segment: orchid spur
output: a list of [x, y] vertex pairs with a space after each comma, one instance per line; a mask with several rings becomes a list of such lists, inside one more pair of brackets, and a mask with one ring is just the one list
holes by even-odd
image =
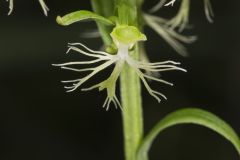
[[[72, 83], [72, 86], [65, 86], [67, 92], [71, 92], [75, 90], [94, 76], [101, 71], [114, 64], [116, 64], [110, 76], [105, 80], [99, 83], [88, 88], [81, 89], [85, 91], [91, 90], [97, 88], [101, 91], [101, 90], [107, 89], [107, 97], [103, 105], [104, 108], [109, 109], [111, 101], [116, 107], [122, 107], [115, 93], [116, 87], [116, 83], [119, 77], [124, 66], [126, 65], [130, 66], [140, 78], [150, 95], [154, 97], [158, 102], [162, 101], [160, 97], [167, 99], [166, 96], [159, 92], [152, 89], [149, 85], [146, 79], [148, 79], [166, 84], [172, 86], [173, 84], [162, 79], [157, 78], [153, 76], [148, 75], [142, 72], [142, 70], [153, 72], [161, 72], [174, 70], [178, 70], [186, 72], [186, 70], [177, 66], [181, 63], [172, 61], [168, 61], [152, 63], [148, 63], [139, 61], [131, 57], [131, 52], [130, 50], [137, 42], [146, 40], [146, 36], [143, 34], [134, 26], [120, 25], [121, 26], [116, 26], [110, 34], [117, 49], [117, 53], [112, 55], [106, 52], [100, 51], [95, 51], [90, 49], [84, 45], [80, 43], [70, 43], [67, 53], [72, 50], [82, 54], [89, 57], [94, 58], [94, 60], [85, 61], [77, 62], [72, 62], [60, 64], [54, 64], [54, 66], [58, 66], [64, 69], [79, 72], [91, 71], [85, 77], [78, 79], [70, 80], [61, 82], [66, 83]], [[70, 66], [95, 64], [100, 62], [104, 62], [96, 67], [81, 69], [76, 68]], [[76, 46], [80, 46], [82, 48], [77, 48]]]

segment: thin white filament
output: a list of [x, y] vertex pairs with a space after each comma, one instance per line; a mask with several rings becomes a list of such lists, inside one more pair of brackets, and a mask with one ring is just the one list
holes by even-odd
[[214, 14], [210, 0], [204, 0], [204, 5], [205, 7], [204, 11], [205, 9], [205, 13], [207, 20], [211, 23], [213, 23], [213, 21], [212, 17], [214, 17]]
[[76, 51], [84, 55], [89, 57], [93, 57], [103, 59], [109, 59], [108, 56], [105, 56], [97, 54], [89, 53], [82, 50], [76, 47], [72, 46], [70, 46], [66, 53], [68, 53], [72, 50]]
[[48, 7], [45, 3], [44, 0], [39, 0], [39, 2], [42, 8], [45, 15], [46, 17], [48, 14], [49, 8]]
[[87, 61], [83, 61], [71, 62], [59, 64], [53, 64], [53, 66], [62, 66], [75, 65], [90, 64], [92, 64], [103, 61], [103, 59], [97, 59], [95, 60]]
[[188, 54], [185, 47], [178, 41], [169, 35], [167, 31], [166, 33], [166, 28], [162, 27], [155, 21], [151, 18], [151, 16], [146, 15], [144, 16], [147, 23], [153, 30], [157, 33], [166, 41], [167, 41], [170, 46], [181, 55], [183, 56], [187, 56]]
[[[152, 90], [150, 86], [149, 86], [142, 73], [140, 73], [142, 72], [137, 69], [136, 70], [135, 68], [136, 72], [142, 81], [144, 85], [151, 96], [152, 95], [160, 104], [161, 100], [156, 94], [157, 91]], [[158, 93], [161, 95], [164, 95], [160, 93]], [[166, 96], [161, 96], [164, 97]]]
[[[105, 80], [88, 88], [81, 89], [83, 91], [87, 91], [98, 88], [100, 91], [106, 89], [107, 91], [107, 96], [103, 104], [103, 108], [109, 109], [111, 102], [117, 108], [122, 108], [120, 103], [115, 94], [116, 86], [117, 81], [123, 68], [126, 63], [135, 71], [140, 78], [150, 95], [154, 97], [158, 102], [162, 101], [160, 97], [167, 99], [165, 95], [152, 89], [149, 85], [146, 80], [151, 80], [155, 81], [172, 86], [173, 84], [169, 82], [159, 78], [146, 74], [145, 74], [140, 70], [144, 70], [148, 72], [156, 72], [176, 70], [186, 71], [186, 70], [175, 65], [179, 65], [181, 63], [168, 60], [168, 61], [159, 62], [151, 63], [138, 61], [133, 59], [129, 54], [129, 46], [122, 44], [119, 45], [118, 51], [116, 55], [110, 55], [106, 52], [96, 51], [90, 49], [84, 45], [80, 43], [71, 43], [67, 53], [71, 50], [76, 51], [86, 56], [93, 57], [95, 58], [95, 60], [71, 62], [59, 64], [54, 64], [54, 66], [58, 66], [63, 69], [78, 72], [84, 72], [89, 71], [91, 72], [82, 78], [71, 80], [62, 81], [62, 83], [71, 83], [71, 86], [66, 86], [63, 88], [67, 89], [67, 92], [71, 92], [75, 90], [94, 76], [101, 71], [105, 69], [115, 63], [115, 66], [110, 76]], [[92, 64], [98, 63], [98, 62], [107, 61], [101, 64], [96, 67], [80, 69], [71, 66], [79, 65]], [[88, 51], [88, 53], [74, 46], [79, 45]]]
[[[148, 57], [144, 46], [142, 42], [141, 44], [140, 42], [139, 47], [140, 61], [138, 62], [149, 63], [150, 63], [150, 61]], [[160, 73], [156, 72], [152, 72], [148, 70], [144, 70], [144, 72], [148, 75], [156, 77], [160, 77]]]
[[86, 31], [82, 33], [80, 33], [80, 37], [83, 38], [90, 38], [88, 39], [95, 38], [100, 38], [101, 36], [99, 31], [97, 30], [88, 30], [90, 31]]
[[176, 1], [177, 0], [171, 0], [170, 2], [164, 5], [165, 6], [171, 6], [169, 5], [173, 6]]
[[108, 61], [99, 66], [94, 69], [94, 71], [93, 71], [88, 75], [83, 78], [77, 83], [73, 89], [67, 91], [67, 92], [71, 92], [75, 90], [84, 83], [92, 77], [99, 72], [103, 70], [114, 63], [115, 63], [116, 60], [111, 60], [109, 61]]
[[172, 86], [173, 86], [173, 83], [171, 83], [167, 81], [157, 78], [143, 74], [143, 76], [149, 79], [159, 82]]
[[77, 72], [81, 72], [92, 71], [95, 69], [93, 68], [79, 69], [68, 67], [61, 67], [61, 69], [69, 70]]
[[133, 61], [132, 62], [129, 58], [128, 61], [127, 61], [130, 66], [135, 70], [138, 76], [139, 76], [143, 83], [145, 87], [151, 96], [153, 96], [160, 104], [161, 100], [157, 95], [156, 92], [163, 97], [166, 98], [163, 94], [153, 90], [151, 88], [145, 79], [144, 76], [147, 76], [145, 75], [138, 69], [134, 63], [132, 63]]
[[154, 7], [149, 10], [150, 13], [153, 13], [157, 11], [163, 6], [164, 6], [164, 4], [168, 1], [166, 0], [160, 0]]
[[175, 17], [170, 20], [167, 24], [168, 25], [173, 29], [177, 27], [179, 27], [179, 31], [183, 31], [188, 24], [189, 18], [190, 2], [190, 0], [182, 0], [181, 5], [179, 11]]
[[10, 15], [11, 14], [13, 10], [14, 4], [13, 0], [7, 0], [5, 1], [9, 2], [9, 10], [8, 15]]
[[105, 52], [101, 51], [96, 51], [89, 48], [85, 45], [81, 43], [67, 43], [70, 45], [74, 45], [72, 46], [79, 45], [81, 46], [90, 52], [97, 54], [103, 54], [101, 55], [109, 56], [109, 54]]

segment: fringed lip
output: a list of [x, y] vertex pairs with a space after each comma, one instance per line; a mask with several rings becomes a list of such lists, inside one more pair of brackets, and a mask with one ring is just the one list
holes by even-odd
[[[69, 43], [69, 48], [67, 52], [68, 53], [71, 51], [75, 51], [75, 53], [79, 53], [88, 57], [92, 58], [94, 60], [82, 61], [78, 61], [59, 64], [52, 64], [62, 69], [77, 72], [90, 72], [86, 76], [77, 79], [71, 80], [62, 81], [62, 83], [67, 84], [71, 84], [64, 87], [68, 92], [72, 92], [83, 85], [87, 81], [92, 78], [98, 73], [104, 70], [110, 66], [115, 64], [115, 66], [110, 76], [105, 80], [99, 83], [87, 88], [82, 89], [82, 91], [87, 91], [98, 88], [100, 92], [106, 88], [107, 94], [106, 100], [104, 101], [103, 108], [109, 109], [112, 102], [116, 108], [122, 108], [121, 104], [116, 95], [116, 84], [123, 69], [124, 65], [129, 65], [131, 69], [133, 69], [139, 77], [143, 83], [149, 94], [155, 98], [159, 103], [163, 97], [163, 99], [168, 99], [165, 95], [151, 88], [147, 81], [147, 79], [162, 83], [168, 85], [173, 86], [173, 84], [167, 81], [144, 73], [143, 71], [158, 72], [172, 71], [175, 70], [186, 72], [186, 70], [180, 67], [179, 68], [180, 63], [168, 60], [169, 61], [158, 62], [152, 63], [142, 62], [134, 59], [129, 55], [128, 46], [122, 44], [118, 45], [118, 51], [116, 55], [112, 55], [106, 52], [93, 50], [80, 43]], [[93, 65], [91, 64], [99, 64], [95, 67], [88, 67], [81, 69], [77, 66]], [[80, 45], [80, 48], [76, 47]]]
[[[147, 81], [150, 80], [162, 83], [168, 85], [173, 86], [173, 84], [167, 81], [152, 75], [147, 74], [147, 72], [151, 72], [156, 73], [176, 70], [186, 72], [186, 70], [180, 67], [179, 68], [180, 63], [172, 61], [157, 62], [153, 63], [143, 62], [135, 59], [130, 56], [129, 51], [137, 42], [147, 40], [146, 36], [139, 31], [136, 27], [132, 26], [122, 25], [124, 26], [116, 26], [110, 34], [113, 40], [114, 44], [117, 48], [117, 53], [112, 55], [106, 52], [102, 51], [96, 51], [89, 48], [81, 43], [69, 43], [67, 53], [70, 53], [70, 51], [74, 51], [90, 58], [92, 60], [70, 62], [59, 64], [53, 64], [63, 69], [78, 72], [89, 72], [81, 78], [75, 79], [73, 80], [61, 81], [65, 84], [71, 84], [64, 87], [69, 92], [74, 91], [81, 86], [90, 79], [96, 76], [100, 72], [112, 65], [115, 65], [113, 70], [109, 77], [101, 82], [90, 87], [82, 89], [82, 91], [87, 91], [98, 88], [100, 92], [101, 91], [106, 89], [107, 93], [106, 99], [103, 105], [103, 108], [109, 109], [111, 103], [113, 103], [116, 108], [122, 108], [120, 103], [116, 95], [116, 84], [123, 69], [125, 65], [128, 65], [139, 77], [143, 83], [149, 94], [153, 97], [159, 102], [163, 99], [168, 99], [165, 95], [151, 88]], [[86, 67], [79, 70], [79, 66], [92, 65], [93, 63], [96, 67]], [[188, 40], [185, 38], [171, 33], [172, 35], [179, 39]]]

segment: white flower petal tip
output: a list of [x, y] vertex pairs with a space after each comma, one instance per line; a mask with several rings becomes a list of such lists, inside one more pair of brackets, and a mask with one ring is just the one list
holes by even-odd
[[189, 16], [190, 4], [190, 0], [182, 0], [180, 8], [176, 16], [169, 21], [168, 20], [167, 25], [174, 29], [175, 28], [179, 28], [177, 29], [181, 32], [188, 26], [189, 22]]
[[116, 109], [119, 108], [122, 110], [122, 107], [119, 101], [116, 97], [116, 96], [112, 98], [107, 97], [102, 107], [107, 109], [105, 110], [108, 111], [110, 107], [110, 104], [113, 103]]
[[56, 66], [57, 67], [61, 65], [57, 64], [51, 64], [52, 66]]
[[96, 38], [100, 38], [101, 36], [99, 31], [97, 30], [88, 30], [90, 31], [86, 31], [82, 33], [80, 33], [79, 37], [82, 38], [92, 39]]
[[170, 2], [166, 3], [168, 0], [160, 0], [155, 6], [154, 4], [154, 8], [153, 6], [149, 11], [151, 13], [153, 13], [159, 10], [160, 9], [164, 6], [171, 6], [169, 5], [173, 6], [176, 0], [171, 0]]
[[176, 0], [171, 0], [170, 2], [164, 5], [165, 6], [174, 6], [174, 2], [175, 4]]
[[13, 11], [14, 3], [13, 5], [13, 0], [7, 0], [5, 1], [9, 2], [9, 10], [8, 15], [10, 15]]
[[115, 92], [116, 88], [116, 83], [124, 65], [124, 62], [120, 60], [121, 61], [116, 62], [116, 64], [113, 70], [113, 71], [109, 77], [109, 78], [102, 82], [91, 87], [82, 89], [82, 91], [88, 91], [97, 88], [101, 91], [105, 89], [107, 90], [107, 97], [104, 104], [103, 103], [103, 108], [107, 108], [105, 109], [108, 110], [111, 103], [112, 102], [116, 108], [122, 108], [120, 103], [116, 96]]
[[[48, 16], [48, 13], [49, 9], [45, 3], [44, 0], [39, 0], [39, 2], [43, 10], [45, 16]], [[5, 1], [9, 2], [9, 10], [8, 15], [9, 15], [13, 12], [14, 4], [13, 0], [7, 0]]]
[[[104, 105], [103, 103], [102, 108], [106, 108], [106, 111], [108, 111], [110, 107], [110, 106], [112, 102], [117, 110], [119, 108], [122, 109], [121, 103], [120, 102], [116, 96], [115, 93], [113, 96], [109, 96], [109, 92], [107, 88], [107, 90], [108, 94], [106, 99], [105, 100]], [[87, 91], [92, 90], [88, 88], [84, 88], [86, 89], [81, 89], [81, 91]], [[99, 88], [101, 88], [101, 86], [96, 87]], [[104, 89], [99, 89], [100, 91]]]
[[161, 18], [147, 14], [144, 14], [144, 18], [148, 26], [151, 28], [168, 43], [176, 52], [185, 57], [189, 55], [188, 54], [186, 47], [183, 44], [183, 43], [190, 44], [196, 41], [197, 40], [197, 36], [186, 36], [181, 34], [174, 30], [174, 28], [169, 27], [168, 22], [165, 20]]
[[44, 1], [45, 0], [39, 0], [39, 2], [41, 6], [45, 16], [48, 16], [48, 11], [50, 10]]
[[167, 97], [161, 93], [154, 90], [150, 87], [147, 81], [147, 79], [162, 83], [168, 85], [173, 86], [173, 83], [171, 83], [162, 79], [149, 75], [146, 74], [141, 71], [142, 70], [150, 72], [161, 72], [177, 70], [179, 71], [183, 71], [185, 72], [186, 70], [177, 66], [175, 66], [180, 64], [179, 62], [169, 61], [160, 62], [152, 63], [146, 63], [137, 61], [132, 59], [128, 59], [127, 61], [130, 66], [134, 69], [139, 77], [143, 83], [145, 87], [151, 96], [153, 96], [159, 103], [161, 100], [160, 96], [161, 97], [164, 99], [167, 99]]
[[213, 20], [214, 14], [212, 6], [210, 0], [204, 0], [204, 8], [206, 17], [209, 22], [211, 23], [215, 22]]
[[68, 50], [67, 48], [66, 54], [68, 54], [70, 52], [72, 48], [69, 46], [68, 45]]
[[[68, 43], [68, 47], [67, 54], [71, 51], [75, 51], [75, 53], [79, 53], [83, 55], [93, 59], [94, 60], [70, 62], [59, 64], [53, 64], [51, 65], [59, 67], [62, 69], [78, 72], [89, 72], [87, 75], [82, 78], [78, 79], [62, 81], [61, 82], [65, 84], [71, 84], [73, 85], [63, 87], [68, 91], [65, 92], [72, 92], [74, 91], [98, 73], [103, 70], [115, 63], [116, 63], [116, 65], [110, 77], [104, 81], [100, 83], [89, 88], [82, 89], [82, 91], [88, 91], [97, 88], [100, 90], [106, 89], [107, 91], [107, 95], [108, 95], [105, 102], [103, 106], [107, 111], [109, 108], [111, 103], [113, 103], [114, 104], [116, 108], [121, 108], [121, 105], [115, 94], [116, 82], [119, 76], [123, 66], [123, 61], [119, 61], [118, 62], [119, 58], [116, 54], [115, 56], [102, 51], [96, 51], [91, 49], [80, 43]], [[79, 69], [82, 65], [96, 64], [97, 63], [102, 63], [95, 67]], [[76, 46], [80, 46], [82, 48], [77, 48]]]

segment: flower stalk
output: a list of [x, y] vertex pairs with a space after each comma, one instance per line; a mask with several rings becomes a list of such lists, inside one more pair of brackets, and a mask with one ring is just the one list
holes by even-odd
[[[124, 145], [125, 160], [137, 160], [136, 155], [138, 147], [143, 137], [144, 132], [143, 125], [143, 115], [142, 108], [141, 91], [141, 87], [140, 80], [136, 73], [127, 65], [125, 65], [121, 73], [120, 78], [121, 103], [123, 109], [122, 114], [123, 129]], [[138, 59], [139, 59], [139, 48], [137, 43], [134, 48], [130, 53], [133, 58]], [[92, 0], [92, 5], [95, 12], [101, 14], [101, 11], [97, 9], [96, 5], [96, 1], [98, 0]], [[108, 36], [104, 34], [104, 27], [98, 24], [98, 27], [101, 29], [100, 32], [103, 32], [102, 37]], [[100, 0], [102, 1], [98, 1], [98, 3], [106, 3], [105, 0]], [[138, 6], [142, 5], [142, 0], [139, 0]], [[129, 0], [128, 3], [131, 3], [132, 0]], [[105, 44], [107, 44], [105, 39]], [[108, 3], [112, 3], [110, 2], [108, 1]], [[114, 8], [114, 6], [111, 7]], [[120, 3], [122, 2], [117, 2]], [[102, 15], [105, 16], [107, 15]]]
[[[139, 145], [143, 137], [144, 132], [143, 127], [143, 115], [142, 106], [141, 91], [141, 87], [139, 78], [135, 72], [127, 65], [123, 69], [120, 80], [121, 94], [121, 100], [123, 108], [122, 116], [124, 135], [124, 141], [125, 159], [128, 160], [136, 160], [136, 153]], [[138, 45], [136, 45], [134, 51], [131, 52], [132, 56], [136, 57], [134, 58], [139, 58], [138, 49]]]

